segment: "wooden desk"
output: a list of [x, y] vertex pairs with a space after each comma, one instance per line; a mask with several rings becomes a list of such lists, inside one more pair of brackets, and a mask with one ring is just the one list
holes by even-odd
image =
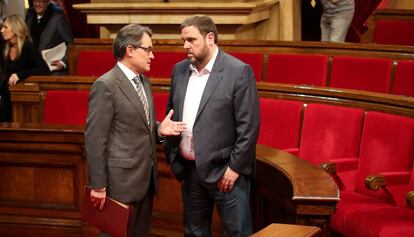
[[320, 228], [313, 226], [294, 225], [284, 224], [272, 224], [258, 232], [252, 235], [251, 237], [314, 237], [319, 236], [320, 230], [321, 232]]

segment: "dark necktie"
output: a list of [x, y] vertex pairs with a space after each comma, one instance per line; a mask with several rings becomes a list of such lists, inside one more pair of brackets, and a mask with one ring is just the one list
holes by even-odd
[[144, 108], [147, 121], [147, 122], [149, 126], [150, 122], [149, 107], [148, 102], [145, 96], [144, 88], [141, 79], [137, 76], [132, 79], [135, 84], [138, 94], [139, 97], [142, 103]]

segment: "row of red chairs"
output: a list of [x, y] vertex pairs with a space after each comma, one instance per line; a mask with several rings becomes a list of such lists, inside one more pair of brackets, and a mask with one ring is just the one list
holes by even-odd
[[[302, 102], [268, 98], [260, 98], [261, 128], [258, 143], [289, 152], [316, 165], [329, 162], [336, 164], [335, 168], [336, 172], [331, 174], [339, 187], [341, 200], [338, 204], [336, 213], [332, 217], [332, 230], [346, 236], [407, 236], [404, 231], [410, 233], [414, 224], [414, 210], [407, 208], [405, 201], [405, 196], [409, 190], [414, 190], [414, 118], [371, 111], [366, 111], [362, 109], [313, 103], [308, 105]], [[43, 121], [47, 123], [72, 124], [85, 124], [89, 91], [77, 91], [53, 90], [47, 92], [44, 107], [44, 116]], [[365, 181], [368, 176], [373, 174], [380, 174], [398, 185], [383, 190], [373, 191], [365, 187]], [[157, 93], [153, 94], [157, 120], [161, 121], [165, 116], [168, 93]], [[396, 230], [399, 235], [381, 235]]]
[[[409, 191], [414, 191], [414, 119], [407, 117], [353, 108], [319, 104], [304, 104], [303, 102], [264, 98], [261, 98], [261, 129], [259, 139], [259, 143], [289, 152], [316, 165], [324, 164], [330, 170], [336, 170], [330, 174], [340, 188], [340, 201], [337, 206], [336, 212], [331, 219], [331, 230], [344, 236], [360, 237], [397, 236], [414, 236], [414, 210], [408, 207], [405, 198]], [[380, 174], [392, 183], [397, 184], [386, 188], [374, 191], [368, 188], [365, 183], [368, 176]]]
[[[343, 56], [333, 56], [332, 61], [332, 66], [330, 71], [328, 65], [329, 57], [326, 55], [308, 54], [268, 54], [267, 69], [264, 69], [264, 53], [230, 53], [243, 61], [251, 65], [255, 73], [257, 81], [261, 81], [302, 85], [325, 86], [350, 89], [361, 90], [399, 95], [414, 96], [414, 61], [408, 60], [403, 60], [396, 62], [395, 77], [392, 76], [394, 63], [392, 59], [379, 58], [370, 58]], [[81, 51], [78, 56], [77, 75], [82, 76], [100, 76], [114, 66], [115, 60], [111, 52], [103, 51]], [[175, 63], [184, 59], [186, 55], [182, 52], [155, 52], [155, 58], [151, 65], [151, 69], [146, 75], [150, 77], [161, 78], [169, 78]]]

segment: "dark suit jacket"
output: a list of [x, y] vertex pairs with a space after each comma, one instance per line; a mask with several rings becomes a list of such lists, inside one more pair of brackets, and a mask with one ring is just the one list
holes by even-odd
[[[72, 31], [69, 23], [64, 14], [63, 10], [51, 3], [49, 3], [43, 17], [46, 22], [42, 32], [41, 32], [39, 40], [37, 47], [39, 52], [46, 49], [52, 48], [58, 45], [63, 42], [65, 42], [67, 46], [73, 43], [74, 39]], [[33, 8], [29, 8], [26, 17], [26, 23], [30, 31], [33, 38], [36, 38], [33, 34], [33, 27], [38, 27], [37, 22], [37, 14]], [[67, 49], [66, 54], [62, 60], [68, 67], [68, 53], [69, 49]]]
[[[259, 105], [254, 73], [250, 66], [220, 50], [218, 54], [202, 96], [193, 129], [194, 145], [197, 169], [201, 179], [208, 185], [214, 188], [228, 166], [237, 172], [244, 175], [253, 176], [255, 172], [255, 150], [259, 129]], [[184, 100], [188, 82], [191, 73], [188, 60], [184, 60], [175, 65], [172, 75], [171, 88], [167, 110], [174, 109], [173, 121], [182, 121]], [[178, 179], [182, 178], [182, 166], [177, 158], [179, 154], [178, 149], [181, 137], [171, 137], [167, 139], [166, 150], [168, 161], [174, 173]]]
[[134, 87], [117, 65], [114, 68], [96, 80], [91, 89], [85, 136], [86, 152], [90, 187], [94, 189], [98, 188], [107, 187], [107, 195], [122, 202], [129, 203], [135, 201], [141, 201], [148, 190], [152, 174], [154, 179], [153, 186], [156, 191], [157, 160], [156, 155], [157, 126], [155, 118], [152, 95], [149, 80], [144, 77], [143, 82], [148, 99], [151, 119], [151, 125], [147, 124], [144, 108]]

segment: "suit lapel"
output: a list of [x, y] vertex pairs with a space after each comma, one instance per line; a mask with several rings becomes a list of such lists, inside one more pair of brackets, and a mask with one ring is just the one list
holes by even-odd
[[184, 101], [186, 93], [187, 87], [189, 80], [190, 75], [191, 77], [191, 71], [189, 68], [189, 63], [185, 65], [187, 66], [185, 67], [183, 67], [183, 71], [182, 73], [178, 73], [178, 75], [182, 75], [178, 78], [177, 79], [176, 87], [175, 89], [177, 90], [179, 101], [179, 108], [175, 108], [179, 111], [177, 111], [179, 114], [179, 121], [182, 121], [183, 117]]
[[224, 68], [223, 63], [224, 59], [224, 55], [220, 49], [218, 49], [219, 51], [216, 60], [214, 64], [208, 80], [203, 93], [197, 113], [195, 120], [195, 122], [204, 108], [211, 95], [218, 83], [222, 78], [223, 77], [222, 72]]
[[133, 88], [133, 86], [129, 80], [117, 65], [114, 69], [116, 77], [119, 81], [119, 85], [120, 89], [127, 99], [127, 100], [131, 102], [134, 107], [139, 114], [143, 121], [145, 125], [149, 128], [146, 117], [144, 108], [142, 103], [140, 99], [139, 98], [137, 91]]

